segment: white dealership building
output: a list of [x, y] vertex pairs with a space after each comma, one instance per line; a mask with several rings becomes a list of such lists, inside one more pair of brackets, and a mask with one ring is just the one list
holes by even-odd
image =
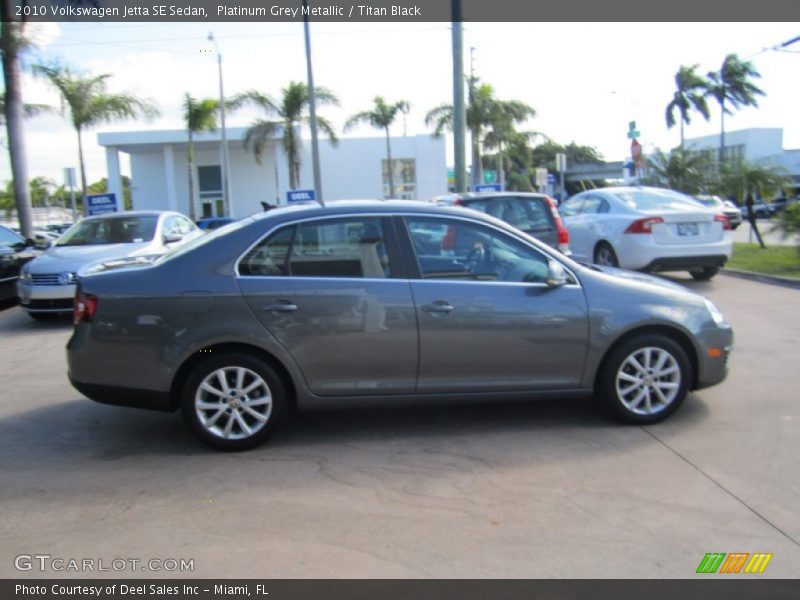
[[[188, 138], [187, 130], [164, 130], [98, 133], [99, 144], [105, 148], [108, 174], [108, 191], [122, 198], [120, 153], [130, 156], [133, 208], [139, 210], [150, 209], [173, 210], [189, 215]], [[341, 139], [337, 146], [324, 139], [319, 142], [322, 191], [326, 201], [346, 199], [381, 199], [389, 196], [388, 170], [386, 160], [386, 139], [382, 137]], [[244, 148], [245, 128], [227, 128], [232, 212], [234, 217], [240, 218], [262, 210], [261, 203], [286, 204], [289, 188], [287, 160], [279, 138], [268, 142], [258, 163], [251, 149]], [[391, 137], [395, 192], [394, 198], [427, 199], [447, 192], [445, 140], [427, 135]], [[197, 216], [218, 216], [224, 214], [221, 149], [221, 134], [217, 132], [194, 135], [197, 190], [195, 195]], [[314, 188], [310, 140], [302, 140], [301, 153], [300, 189]]]

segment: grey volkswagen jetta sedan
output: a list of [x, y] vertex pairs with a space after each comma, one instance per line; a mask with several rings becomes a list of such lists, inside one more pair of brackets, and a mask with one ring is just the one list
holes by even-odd
[[[498, 219], [465, 209], [412, 202], [341, 202], [324, 207], [310, 205], [282, 208], [238, 221], [150, 262], [136, 261], [96, 265], [80, 274], [75, 304], [75, 328], [67, 347], [70, 380], [79, 391], [98, 402], [168, 411], [181, 410], [188, 427], [203, 441], [219, 449], [237, 450], [258, 446], [278, 428], [290, 408], [332, 404], [356, 399], [380, 402], [458, 397], [490, 400], [592, 394], [622, 421], [640, 424], [656, 423], [676, 410], [689, 392], [721, 382], [726, 376], [732, 329], [712, 302], [680, 286], [647, 275], [582, 266]], [[456, 248], [443, 242], [442, 230], [467, 241]]]

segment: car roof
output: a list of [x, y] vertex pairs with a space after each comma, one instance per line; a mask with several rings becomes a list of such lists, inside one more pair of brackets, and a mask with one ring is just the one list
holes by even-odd
[[131, 210], [129, 211], [125, 211], [111, 212], [98, 215], [88, 216], [83, 219], [84, 221], [89, 220], [94, 220], [120, 218], [135, 216], [153, 216], [158, 217], [162, 215], [177, 215], [184, 216], [180, 213], [173, 211], [145, 210]]

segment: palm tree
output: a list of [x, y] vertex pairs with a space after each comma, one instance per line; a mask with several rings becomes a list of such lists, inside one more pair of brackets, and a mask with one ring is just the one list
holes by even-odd
[[22, 94], [20, 56], [29, 44], [24, 35], [24, 23], [14, 15], [14, 3], [2, 1], [0, 28], [0, 51], [2, 55], [2, 62], [5, 88], [4, 101], [4, 117], [8, 142], [9, 157], [12, 175], [13, 194], [22, 235], [27, 238], [33, 234], [25, 143], [25, 137], [23, 128], [24, 112]]
[[735, 54], [728, 54], [718, 72], [708, 72], [707, 94], [712, 97], [719, 103], [721, 112], [721, 134], [719, 154], [719, 163], [723, 162], [724, 158], [725, 138], [724, 118], [725, 114], [732, 114], [726, 103], [737, 109], [744, 106], [758, 107], [756, 95], [765, 95], [763, 91], [750, 80], [761, 76], [749, 61], [743, 61]]
[[[238, 95], [230, 102], [234, 109], [250, 103], [276, 119], [258, 119], [246, 130], [244, 144], [246, 149], [252, 147], [256, 160], [260, 163], [266, 144], [280, 133], [282, 137], [282, 145], [288, 161], [290, 187], [296, 190], [299, 186], [299, 178], [301, 163], [300, 152], [300, 141], [297, 135], [297, 129], [303, 123], [310, 123], [308, 86], [301, 82], [291, 82], [283, 89], [280, 104], [276, 104], [270, 97], [255, 91], [248, 91]], [[339, 101], [333, 93], [326, 88], [315, 86], [315, 100], [317, 104], [339, 105]], [[329, 121], [317, 115], [317, 125], [330, 139], [333, 144], [339, 143], [334, 130]]]
[[345, 124], [344, 131], [347, 132], [361, 123], [366, 123], [377, 129], [384, 129], [386, 140], [388, 174], [389, 176], [389, 198], [393, 198], [395, 193], [394, 180], [394, 173], [390, 140], [390, 133], [389, 129], [398, 113], [407, 113], [411, 105], [406, 101], [401, 100], [391, 104], [387, 104], [383, 97], [377, 95], [374, 99], [374, 109], [360, 112], [350, 117]]
[[183, 109], [183, 116], [188, 134], [188, 172], [189, 194], [189, 216], [192, 221], [196, 220], [195, 179], [194, 148], [194, 133], [215, 131], [217, 127], [217, 114], [221, 105], [218, 100], [209, 98], [198, 100], [186, 93], [184, 98]]
[[486, 133], [484, 143], [487, 148], [498, 148], [498, 168], [499, 182], [504, 190], [505, 184], [504, 147], [518, 136], [522, 136], [529, 141], [541, 135], [537, 132], [531, 132], [517, 133], [515, 125], [520, 124], [535, 116], [536, 112], [533, 108], [521, 102], [513, 100], [507, 101], [495, 100], [492, 109], [492, 115], [490, 121], [491, 130]]
[[648, 172], [647, 177], [643, 178], [643, 184], [663, 186], [689, 194], [708, 193], [716, 184], [716, 171], [713, 167], [714, 160], [707, 153], [695, 152], [676, 147], [670, 154], [657, 149], [648, 159]]
[[[468, 105], [466, 109], [466, 119], [471, 138], [472, 164], [472, 180], [473, 186], [483, 181], [482, 172], [481, 147], [484, 141], [484, 132], [496, 122], [497, 116], [497, 104], [499, 100], [495, 98], [492, 86], [488, 84], [478, 84], [478, 78], [471, 77], [468, 82], [469, 86]], [[427, 126], [434, 125], [434, 137], [440, 136], [445, 129], [453, 129], [453, 107], [449, 104], [443, 104], [429, 111], [424, 119]], [[529, 111], [531, 116], [536, 113], [533, 109], [518, 101], [508, 101], [515, 103]]]
[[[27, 118], [32, 118], [44, 114], [52, 112], [53, 108], [48, 105], [40, 104], [27, 104], [23, 104], [23, 115]], [[6, 97], [5, 92], [0, 92], [0, 125], [5, 125]]]
[[680, 119], [680, 149], [684, 148], [684, 123], [688, 125], [691, 121], [690, 114], [691, 109], [698, 110], [707, 121], [710, 115], [706, 101], [706, 95], [708, 91], [706, 80], [696, 73], [697, 65], [689, 67], [681, 66], [675, 76], [676, 91], [666, 108], [666, 122], [669, 129], [675, 125], [675, 111], [678, 111]]
[[115, 94], [107, 92], [107, 81], [111, 74], [91, 76], [75, 71], [68, 67], [59, 65], [37, 65], [33, 67], [34, 73], [47, 79], [60, 92], [62, 104], [62, 112], [69, 112], [69, 118], [77, 134], [83, 196], [86, 195], [87, 185], [82, 137], [83, 131], [104, 122], [111, 122], [118, 119], [135, 118], [142, 115], [148, 118], [158, 115], [157, 109], [149, 102], [126, 93]]

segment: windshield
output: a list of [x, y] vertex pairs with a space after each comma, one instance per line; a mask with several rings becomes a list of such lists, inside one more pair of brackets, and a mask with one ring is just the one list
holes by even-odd
[[249, 224], [253, 221], [252, 217], [229, 223], [223, 226], [213, 230], [206, 230], [208, 233], [201, 235], [182, 245], [175, 247], [159, 257], [155, 260], [154, 264], [159, 264], [171, 260], [207, 243], [219, 237], [228, 233], [239, 229], [245, 225]]
[[664, 189], [649, 189], [647, 190], [638, 190], [618, 192], [615, 195], [623, 201], [628, 206], [637, 210], [647, 211], [654, 210], [696, 210], [702, 206], [699, 202], [690, 197], [680, 193]]
[[57, 242], [56, 246], [73, 246], [94, 245], [149, 242], [154, 238], [158, 216], [140, 216], [113, 217], [102, 219], [89, 219], [79, 222], [67, 231]]
[[0, 227], [0, 245], [11, 247], [20, 244], [24, 244], [24, 239], [12, 231], [7, 229], [3, 227]]

